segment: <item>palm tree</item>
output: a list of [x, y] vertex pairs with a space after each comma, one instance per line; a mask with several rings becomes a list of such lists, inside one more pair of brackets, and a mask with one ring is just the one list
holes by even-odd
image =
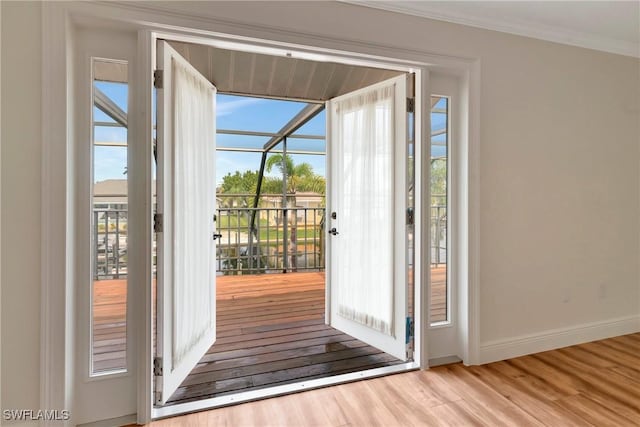
[[311, 165], [305, 162], [295, 165], [292, 158], [288, 155], [284, 158], [282, 154], [274, 154], [267, 159], [266, 168], [267, 172], [271, 172], [274, 167], [275, 167], [284, 175], [286, 171], [287, 181], [287, 193], [295, 193], [305, 181], [313, 180], [316, 176]]

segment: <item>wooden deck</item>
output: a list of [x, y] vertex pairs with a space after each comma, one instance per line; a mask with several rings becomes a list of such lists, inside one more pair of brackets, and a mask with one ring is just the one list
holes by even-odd
[[[217, 341], [171, 398], [169, 404], [183, 402], [265, 387], [399, 363], [397, 359], [324, 324], [324, 273], [290, 273], [256, 276], [220, 276], [217, 282]], [[125, 280], [95, 281], [94, 289], [94, 371], [107, 370], [125, 366]], [[445, 314], [444, 290], [434, 286], [434, 297], [432, 301], [432, 313]], [[446, 277], [442, 268], [434, 274], [434, 279]], [[444, 279], [437, 286], [444, 288]]]
[[217, 333], [218, 337], [216, 342], [171, 398], [169, 404], [223, 395], [240, 391], [251, 390], [309, 379], [400, 363], [397, 359], [363, 343], [326, 325], [324, 321], [325, 309], [325, 298], [324, 273], [289, 273], [274, 275], [220, 277], [218, 282]]
[[125, 357], [126, 347], [126, 280], [100, 280], [93, 283], [93, 372], [102, 372], [117, 369], [122, 369], [126, 367], [126, 361]]

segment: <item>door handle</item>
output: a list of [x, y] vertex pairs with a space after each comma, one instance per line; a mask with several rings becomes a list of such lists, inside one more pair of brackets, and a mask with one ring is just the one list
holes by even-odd
[[329, 234], [334, 235], [334, 236], [339, 234], [339, 233], [335, 227], [333, 229], [332, 227], [329, 231], [328, 230]]
[[213, 234], [213, 239], [214, 241], [218, 239], [221, 239], [223, 237], [222, 234], [216, 233]]

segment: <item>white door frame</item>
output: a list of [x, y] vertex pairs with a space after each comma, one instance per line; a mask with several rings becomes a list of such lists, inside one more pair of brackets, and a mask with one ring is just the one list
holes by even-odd
[[[155, 57], [156, 40], [161, 39], [193, 43], [228, 49], [302, 58], [322, 62], [338, 62], [355, 65], [392, 69], [416, 74], [416, 104], [423, 102], [430, 106], [429, 100], [423, 101], [423, 77], [428, 76], [428, 69], [426, 64], [380, 57], [343, 52], [338, 53], [299, 45], [283, 47], [281, 43], [259, 39], [249, 39], [227, 34], [218, 34], [204, 37], [197, 34], [191, 35], [175, 32], [152, 32], [151, 36], [152, 41], [150, 57]], [[414, 339], [414, 360], [393, 366], [365, 370], [353, 373], [339, 375], [252, 391], [239, 392], [229, 395], [163, 407], [152, 407], [151, 415], [154, 419], [242, 402], [283, 394], [361, 379], [374, 377], [407, 370], [428, 367], [422, 331], [422, 308], [427, 306], [418, 302], [427, 298], [427, 292], [421, 292], [422, 287], [416, 286], [414, 317], [416, 325]], [[430, 114], [424, 114], [422, 123], [416, 123], [415, 140], [422, 140], [421, 126], [430, 126]], [[429, 259], [428, 256], [420, 255], [423, 247], [430, 247], [428, 242], [421, 244], [417, 238], [415, 259]], [[417, 205], [423, 186], [416, 184], [416, 218], [420, 213]], [[421, 266], [417, 262], [414, 266], [416, 277], [420, 277]], [[420, 111], [430, 111], [429, 106], [427, 110], [421, 110], [422, 106], [416, 106], [416, 118], [421, 116]], [[419, 236], [419, 226], [417, 221], [415, 235]], [[416, 150], [416, 156], [420, 154], [421, 147]]]
[[[325, 59], [329, 56], [347, 63], [391, 68], [416, 72], [416, 94], [420, 99], [416, 106], [416, 117], [420, 117], [419, 128], [428, 132], [416, 131], [416, 160], [416, 175], [419, 179], [416, 196], [416, 259], [429, 259], [429, 225], [420, 221], [429, 211], [428, 168], [422, 167], [429, 164], [429, 95], [428, 90], [429, 70], [438, 70], [460, 76], [462, 83], [461, 106], [466, 122], [461, 124], [459, 153], [464, 155], [460, 168], [458, 213], [459, 249], [458, 273], [460, 306], [466, 309], [459, 316], [464, 329], [462, 359], [467, 364], [478, 364], [479, 340], [478, 284], [479, 280], [479, 170], [480, 60], [440, 55], [393, 46], [309, 35], [286, 30], [227, 22], [215, 18], [215, 4], [202, 3], [203, 13], [198, 16], [186, 12], [179, 15], [165, 11], [160, 6], [119, 3], [45, 3], [43, 7], [42, 119], [43, 145], [42, 181], [43, 185], [42, 208], [41, 392], [41, 403], [44, 408], [72, 408], [74, 398], [73, 377], [74, 330], [73, 299], [75, 284], [72, 261], [75, 257], [73, 218], [73, 133], [69, 131], [72, 125], [73, 97], [71, 68], [73, 35], [70, 29], [73, 23], [110, 25], [116, 28], [128, 27], [138, 29], [138, 87], [130, 94], [137, 100], [138, 134], [144, 140], [151, 140], [151, 72], [155, 63], [153, 43], [159, 34], [177, 40], [215, 40], [229, 50], [248, 42], [272, 54], [294, 53], [305, 59]], [[136, 355], [138, 382], [138, 423], [146, 423], [151, 417], [151, 281], [150, 245], [151, 239], [151, 146], [142, 144], [130, 152], [131, 161], [138, 168], [129, 192], [139, 199], [139, 211], [132, 213], [140, 229], [132, 232], [131, 254], [139, 263], [130, 271], [130, 279], [143, 283], [131, 296], [139, 311], [132, 326], [139, 350]], [[421, 315], [428, 303], [429, 270], [416, 265], [416, 322], [424, 326], [425, 317]], [[416, 335], [416, 367], [427, 367], [426, 327], [422, 327]]]
[[[131, 401], [135, 398], [136, 372], [136, 362], [132, 357], [135, 353], [136, 344], [131, 333], [127, 327], [126, 340], [126, 365], [123, 369], [100, 373], [92, 373], [91, 359], [92, 355], [92, 289], [93, 275], [91, 270], [92, 262], [90, 219], [86, 214], [91, 208], [93, 201], [93, 192], [91, 182], [93, 167], [93, 142], [92, 121], [93, 95], [92, 91], [94, 59], [101, 59], [123, 61], [128, 64], [128, 86], [135, 82], [133, 66], [135, 61], [136, 47], [129, 44], [136, 41], [135, 34], [121, 34], [111, 30], [102, 30], [95, 32], [90, 29], [81, 29], [81, 36], [76, 44], [74, 63], [75, 70], [74, 89], [78, 96], [74, 114], [74, 131], [77, 138], [72, 150], [76, 158], [75, 171], [76, 181], [74, 194], [75, 202], [75, 243], [77, 251], [74, 263], [77, 285], [74, 304], [75, 308], [76, 328], [75, 343], [76, 349], [74, 353], [76, 404], [79, 409], [74, 411], [75, 422], [85, 422], [96, 414], [109, 413], [109, 407], [118, 407], [122, 411], [135, 407]], [[135, 317], [131, 302], [127, 302], [126, 325], [133, 324]], [[135, 141], [135, 130], [131, 125], [127, 132], [128, 147]], [[111, 390], [108, 394], [112, 397], [108, 405], [99, 402], [107, 389]], [[128, 95], [128, 111], [132, 110], [135, 100]], [[127, 294], [132, 290], [132, 283], [127, 279]], [[127, 393], [122, 389], [127, 386]]]
[[448, 146], [447, 150], [449, 171], [447, 185], [448, 190], [447, 205], [447, 222], [454, 226], [447, 229], [447, 269], [449, 269], [446, 279], [447, 283], [447, 321], [432, 325], [428, 320], [427, 329], [429, 348], [429, 362], [431, 366], [455, 362], [461, 359], [461, 341], [457, 338], [465, 332], [460, 330], [461, 323], [458, 315], [461, 309], [458, 305], [458, 282], [457, 278], [458, 270], [454, 267], [458, 262], [459, 255], [457, 249], [459, 244], [457, 230], [458, 222], [456, 216], [458, 209], [458, 188], [457, 183], [458, 177], [459, 143], [458, 136], [461, 130], [459, 125], [464, 118], [460, 113], [461, 106], [459, 77], [433, 72], [431, 76], [430, 92], [432, 96], [442, 95], [448, 98], [449, 114], [447, 128]]

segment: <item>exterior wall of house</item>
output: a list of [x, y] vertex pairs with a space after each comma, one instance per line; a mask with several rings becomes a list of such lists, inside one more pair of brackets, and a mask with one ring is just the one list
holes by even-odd
[[[480, 234], [480, 332], [483, 345], [613, 322], [640, 316], [640, 63], [638, 59], [339, 3], [317, 2], [214, 3], [163, 3], [164, 8], [175, 8], [180, 16], [196, 11], [198, 15], [328, 37], [388, 45], [413, 50], [481, 59], [481, 63]], [[1, 189], [2, 219], [1, 278], [2, 408], [39, 408], [40, 336], [40, 241], [41, 189], [41, 37], [40, 30], [41, 6], [37, 3], [14, 3], [0, 2], [2, 25], [2, 130]]]

